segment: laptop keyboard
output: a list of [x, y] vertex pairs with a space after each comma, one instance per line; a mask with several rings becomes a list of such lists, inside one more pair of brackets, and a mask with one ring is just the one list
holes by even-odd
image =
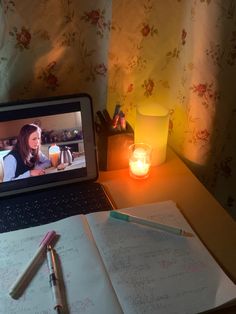
[[98, 211], [106, 211], [112, 209], [112, 205], [106, 195], [102, 187], [99, 183], [86, 183], [85, 185], [81, 184], [57, 188], [45, 191], [40, 191], [22, 196], [15, 196], [11, 199], [0, 200], [0, 233], [50, 223], [73, 215], [86, 214]]

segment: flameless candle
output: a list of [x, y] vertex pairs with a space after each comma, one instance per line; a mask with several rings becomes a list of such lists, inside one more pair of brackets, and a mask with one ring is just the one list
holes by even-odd
[[149, 144], [152, 148], [152, 152], [151, 165], [154, 166], [159, 165], [165, 161], [166, 157], [166, 151], [168, 135], [169, 123], [169, 115], [167, 109], [157, 104], [153, 103], [151, 104], [147, 104], [139, 105], [137, 108], [135, 127], [135, 143], [141, 142]]
[[132, 144], [129, 148], [129, 165], [130, 175], [133, 177], [143, 179], [141, 178], [145, 178], [149, 175], [150, 165], [150, 160], [151, 148], [149, 145], [142, 143], [135, 143], [137, 144]]

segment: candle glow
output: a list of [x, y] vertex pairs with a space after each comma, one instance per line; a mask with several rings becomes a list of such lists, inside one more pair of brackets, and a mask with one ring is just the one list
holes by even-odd
[[145, 178], [148, 176], [150, 168], [150, 148], [148, 145], [142, 144], [132, 144], [130, 150], [129, 167], [131, 176], [137, 178]]

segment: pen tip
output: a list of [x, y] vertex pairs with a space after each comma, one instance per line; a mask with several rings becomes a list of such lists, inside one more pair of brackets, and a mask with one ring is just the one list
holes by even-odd
[[60, 306], [57, 306], [56, 309], [56, 313], [59, 314], [63, 314], [62, 310]]
[[186, 237], [194, 237], [194, 235], [192, 233], [182, 230], [182, 235]]

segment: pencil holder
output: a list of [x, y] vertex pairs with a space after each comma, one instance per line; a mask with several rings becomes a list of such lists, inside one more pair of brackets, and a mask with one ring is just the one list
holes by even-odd
[[97, 131], [97, 138], [98, 156], [99, 170], [116, 170], [128, 167], [129, 163], [129, 146], [134, 143], [134, 133], [132, 127], [126, 122], [126, 130], [124, 131], [111, 130], [109, 131], [101, 130]]

